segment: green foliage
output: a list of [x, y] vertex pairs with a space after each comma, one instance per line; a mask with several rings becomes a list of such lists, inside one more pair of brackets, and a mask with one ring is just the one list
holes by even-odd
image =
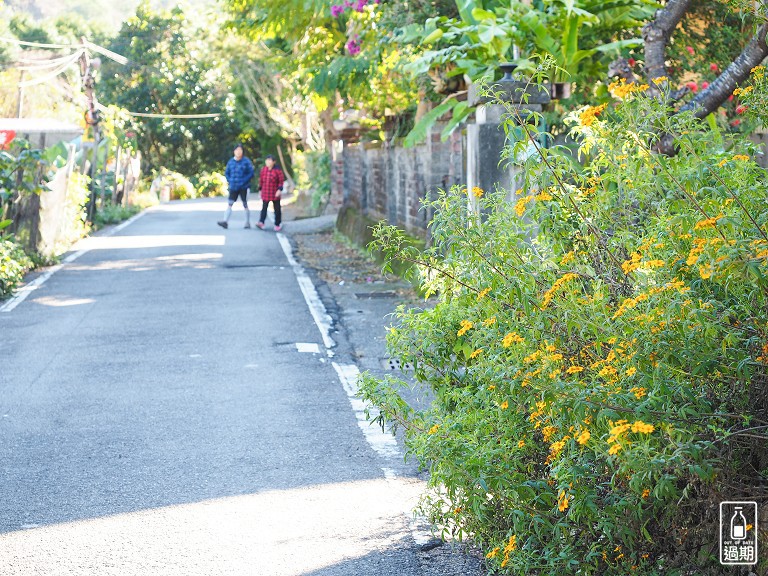
[[24, 274], [33, 267], [33, 262], [26, 254], [21, 246], [14, 241], [12, 237], [2, 236], [0, 239], [0, 299], [10, 296], [15, 288], [23, 279]]
[[107, 225], [117, 224], [129, 218], [138, 213], [141, 209], [137, 206], [132, 205], [126, 206], [110, 204], [105, 204], [95, 215], [93, 224], [95, 229], [100, 229]]
[[[409, 455], [430, 468], [430, 488], [422, 507], [445, 532], [472, 537], [487, 550], [489, 563], [500, 573], [554, 575], [722, 575], [717, 558], [718, 503], [724, 499], [768, 501], [768, 336], [764, 312], [768, 303], [768, 208], [764, 202], [765, 172], [752, 159], [753, 145], [714, 128], [704, 128], [689, 113], [669, 117], [666, 93], [658, 101], [631, 88], [609, 107], [586, 107], [568, 118], [579, 144], [580, 164], [564, 149], [540, 149], [533, 114], [524, 118], [509, 104], [509, 160], [520, 172], [518, 191], [469, 191], [453, 188], [428, 205], [434, 212], [431, 248], [419, 251], [396, 229], [380, 225], [374, 247], [387, 252], [389, 263], [407, 262], [420, 272], [424, 291], [440, 296], [433, 309], [401, 309], [387, 340], [391, 355], [414, 366], [416, 379], [430, 388], [436, 398], [428, 409], [412, 409], [400, 394], [401, 380], [364, 377], [361, 391], [381, 412], [380, 420], [403, 426]], [[680, 153], [670, 158], [653, 153], [654, 144], [665, 134], [673, 136]]]
[[297, 152], [294, 157], [294, 169], [296, 176], [296, 185], [298, 193], [308, 195], [311, 199], [311, 214], [319, 214], [325, 206], [329, 198], [331, 186], [330, 177], [331, 160], [328, 153], [320, 151], [312, 152]]
[[170, 199], [180, 199], [178, 200], [192, 199], [197, 197], [197, 191], [194, 185], [187, 177], [180, 173], [165, 169], [162, 169], [155, 181], [157, 187], [161, 190], [167, 187], [170, 191]]
[[137, 7], [136, 15], [125, 22], [117, 36], [108, 44], [110, 49], [128, 58], [130, 62], [124, 66], [105, 60], [100, 85], [101, 100], [132, 112], [176, 115], [220, 113], [219, 117], [200, 119], [142, 118], [136, 117], [122, 123], [122, 133], [136, 132], [135, 142], [151, 170], [162, 166], [188, 174], [214, 170], [225, 163], [241, 130], [234, 116], [234, 97], [228, 89], [232, 82], [223, 63], [215, 60], [209, 47], [210, 39], [206, 29], [194, 27], [180, 7], [168, 12], [154, 12], [146, 2]]
[[211, 173], [204, 173], [200, 175], [195, 184], [196, 195], [200, 197], [207, 197], [226, 196], [228, 193], [228, 186], [227, 181], [224, 175], [217, 172]]

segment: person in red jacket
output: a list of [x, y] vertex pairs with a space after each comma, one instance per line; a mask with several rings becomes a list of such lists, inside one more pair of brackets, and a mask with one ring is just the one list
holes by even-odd
[[257, 225], [260, 229], [264, 229], [264, 223], [266, 219], [269, 202], [273, 203], [275, 222], [274, 230], [278, 232], [282, 229], [281, 224], [281, 210], [280, 201], [285, 179], [284, 175], [280, 167], [275, 165], [275, 160], [272, 155], [268, 155], [265, 160], [265, 165], [261, 170], [259, 178], [259, 186], [262, 202], [262, 207], [258, 224]]

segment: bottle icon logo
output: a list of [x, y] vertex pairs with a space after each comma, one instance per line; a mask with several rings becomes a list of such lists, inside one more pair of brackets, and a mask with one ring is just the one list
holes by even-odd
[[747, 523], [742, 511], [742, 507], [737, 506], [730, 522], [731, 532], [731, 539], [736, 540], [743, 540], [747, 537], [746, 533]]
[[757, 503], [746, 501], [720, 502], [720, 564], [725, 565], [756, 565], [758, 556], [757, 543]]

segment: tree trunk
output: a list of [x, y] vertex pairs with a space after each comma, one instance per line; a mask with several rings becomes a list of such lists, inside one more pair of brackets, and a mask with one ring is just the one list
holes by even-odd
[[667, 45], [675, 29], [690, 6], [690, 0], [669, 0], [664, 8], [657, 11], [654, 19], [644, 26], [642, 32], [645, 44], [645, 63], [646, 75], [651, 85], [653, 79], [667, 75], [665, 62]]
[[755, 34], [739, 56], [731, 63], [709, 87], [683, 106], [680, 111], [693, 110], [697, 117], [702, 118], [715, 111], [733, 92], [738, 85], [749, 77], [752, 68], [760, 64], [768, 55], [768, 45], [766, 45], [766, 34], [768, 30], [768, 25], [761, 25]]
[[[768, 30], [768, 24], [762, 24], [742, 52], [709, 86], [680, 108], [679, 112], [693, 110], [696, 117], [703, 118], [716, 110], [733, 92], [738, 85], [749, 77], [751, 69], [768, 57], [768, 45], [766, 45], [766, 34]], [[643, 37], [645, 41], [645, 60], [646, 73], [650, 86], [654, 87], [653, 79], [666, 76], [665, 54], [667, 45], [672, 34], [690, 5], [690, 0], [669, 0], [664, 8], [657, 11], [654, 20], [643, 26]], [[668, 155], [676, 154], [673, 135], [664, 134], [657, 145], [658, 151]], [[763, 18], [768, 10], [768, 2], [762, 0]]]

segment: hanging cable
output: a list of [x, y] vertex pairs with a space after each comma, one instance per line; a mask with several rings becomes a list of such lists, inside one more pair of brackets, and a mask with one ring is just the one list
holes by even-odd
[[63, 49], [72, 48], [76, 46], [70, 45], [44, 44], [43, 43], [29, 42], [16, 39], [6, 38], [0, 37], [0, 42], [4, 42], [24, 46], [53, 49]]
[[136, 117], [166, 119], [197, 119], [214, 118], [223, 114], [221, 113], [189, 114], [163, 114], [149, 113], [127, 112], [128, 115]]

